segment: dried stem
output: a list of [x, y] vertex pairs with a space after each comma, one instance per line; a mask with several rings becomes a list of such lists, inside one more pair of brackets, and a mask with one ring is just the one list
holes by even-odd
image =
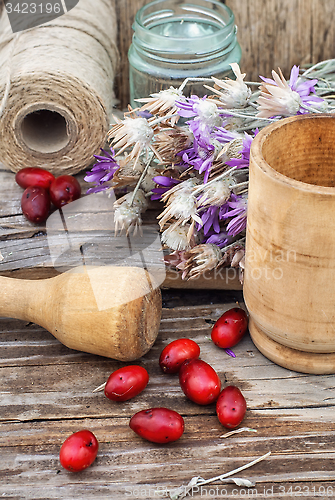
[[269, 452], [264, 455], [256, 459], [251, 462], [229, 472], [198, 483], [199, 486], [213, 482], [218, 481], [231, 476], [253, 466], [254, 465], [262, 461], [267, 458], [271, 455], [271, 452]]
[[269, 452], [264, 455], [242, 466], [227, 473], [205, 480], [200, 477], [196, 477], [192, 478], [188, 485], [173, 489], [169, 491], [169, 496], [171, 500], [179, 500], [187, 496], [189, 492], [193, 487], [197, 487], [201, 486], [218, 481], [223, 481], [227, 478], [240, 472], [264, 460], [270, 456], [272, 452]]
[[246, 427], [242, 427], [242, 428], [237, 429], [227, 432], [219, 437], [222, 438], [226, 438], [232, 436], [232, 435], [244, 432], [257, 432], [257, 430], [255, 429], [250, 428]]
[[244, 243], [246, 239], [245, 237], [242, 238], [222, 248], [222, 253], [226, 252], [229, 249], [237, 245], [242, 244], [240, 245], [244, 244]]
[[224, 172], [210, 181], [205, 184], [202, 184], [193, 191], [194, 196], [195, 195], [202, 191], [206, 186], [206, 189], [209, 185], [213, 184], [217, 181], [228, 176], [234, 171], [238, 168], [236, 167], [232, 167], [232, 168]]
[[106, 385], [106, 382], [100, 385], [100, 386], [93, 390], [93, 393], [99, 392], [103, 391]]
[[130, 205], [131, 207], [133, 203], [137, 192], [145, 176], [146, 175], [152, 160], [152, 155], [149, 160], [148, 160], [142, 173], [135, 187], [131, 198]]

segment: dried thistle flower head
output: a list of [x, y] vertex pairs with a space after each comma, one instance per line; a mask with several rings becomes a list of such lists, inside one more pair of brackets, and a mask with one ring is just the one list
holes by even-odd
[[192, 121], [188, 122], [189, 128], [195, 137], [199, 138], [204, 135], [208, 136], [209, 133], [215, 129], [215, 127], [219, 127], [223, 125], [223, 120], [220, 114], [220, 111], [215, 101], [210, 99], [205, 96], [201, 98], [193, 94], [191, 97], [180, 100], [177, 104], [179, 108], [179, 115], [186, 118], [195, 117]]
[[243, 138], [236, 138], [225, 144], [221, 148], [214, 160], [212, 166], [209, 176], [210, 180], [211, 180], [218, 176], [222, 174], [228, 169], [227, 162], [233, 158], [241, 158], [243, 153], [241, 153], [243, 146]]
[[149, 98], [135, 99], [141, 103], [145, 103], [140, 109], [141, 112], [146, 110], [153, 114], [161, 116], [173, 115], [169, 120], [172, 125], [176, 124], [180, 117], [178, 114], [178, 108], [175, 104], [177, 100], [181, 99], [183, 95], [181, 90], [172, 86], [168, 89], [162, 90], [160, 92], [151, 94]]
[[193, 139], [193, 135], [187, 127], [180, 127], [176, 126], [172, 128], [162, 124], [159, 132], [155, 136], [155, 147], [158, 152], [166, 164], [176, 163], [180, 163], [180, 156], [176, 156], [181, 152], [188, 148], [192, 143]]
[[116, 119], [117, 123], [110, 129], [107, 136], [114, 148], [119, 150], [115, 156], [117, 156], [122, 153], [131, 146], [134, 146], [131, 152], [127, 157], [129, 162], [134, 158], [134, 166], [137, 163], [139, 156], [145, 149], [146, 153], [150, 147], [154, 132], [149, 123], [145, 118], [139, 117], [127, 117], [122, 121]]
[[186, 279], [190, 280], [198, 278], [202, 274], [215, 268], [218, 264], [222, 256], [221, 250], [218, 246], [211, 244], [201, 244], [184, 253], [184, 261], [177, 265], [177, 268], [182, 271], [182, 279]]
[[116, 117], [114, 117], [116, 124], [112, 126], [107, 135], [107, 138], [115, 149], [119, 149], [115, 156], [118, 156], [123, 153], [128, 149], [132, 147], [131, 152], [124, 158], [128, 162], [134, 160], [133, 164], [135, 169], [140, 155], [145, 152], [147, 158], [150, 150], [154, 153], [157, 158], [162, 162], [162, 158], [161, 157], [152, 143], [154, 137], [157, 124], [154, 124], [155, 119], [147, 119], [136, 115], [133, 110], [128, 113], [130, 116], [125, 116], [124, 120], [120, 120]]
[[236, 62], [230, 65], [236, 77], [236, 80], [228, 79], [222, 80], [212, 77], [215, 83], [214, 88], [204, 85], [208, 89], [214, 92], [218, 97], [218, 104], [227, 108], [242, 108], [248, 105], [251, 94], [251, 90], [244, 82], [245, 74], [241, 74], [239, 66]]
[[141, 227], [142, 223], [141, 214], [148, 208], [148, 202], [143, 191], [139, 188], [135, 194], [131, 192], [116, 201], [114, 204], [115, 211], [114, 212], [115, 234], [121, 233], [125, 231], [127, 236], [132, 228], [134, 229], [134, 236]]
[[214, 179], [211, 183], [203, 185], [202, 194], [198, 201], [198, 206], [206, 206], [210, 205], [218, 207], [222, 206], [229, 198], [231, 193], [231, 188], [233, 181], [231, 177], [226, 178], [228, 179], [220, 179], [216, 181]]
[[288, 116], [295, 115], [298, 113], [302, 101], [299, 94], [295, 89], [293, 91], [285, 79], [279, 67], [279, 74], [272, 70], [273, 81], [267, 79], [260, 87], [261, 92], [259, 97], [257, 100], [259, 112], [258, 111], [257, 116], [267, 118], [274, 116]]
[[176, 251], [190, 249], [194, 244], [194, 235], [192, 231], [192, 225], [188, 224], [182, 225], [178, 225], [172, 224], [166, 229], [162, 232], [161, 237], [161, 242], [169, 248]]
[[130, 232], [131, 228], [135, 229], [133, 234], [136, 234], [138, 230], [140, 230], [142, 222], [141, 217], [141, 213], [138, 207], [131, 206], [127, 201], [116, 208], [114, 212], [115, 232], [116, 236], [119, 233], [125, 232], [127, 236]]
[[237, 138], [232, 140], [223, 146], [220, 152], [217, 157], [218, 159], [222, 157], [226, 159], [224, 160], [229, 160], [233, 158], [241, 158], [242, 156], [241, 152], [243, 147], [243, 137], [239, 138]]
[[197, 200], [193, 192], [193, 188], [200, 182], [194, 178], [190, 178], [170, 189], [164, 194], [162, 196], [162, 200], [166, 203], [166, 207], [162, 213], [156, 218], [160, 219], [159, 223], [161, 228], [171, 219], [176, 218], [179, 224], [183, 224], [191, 219], [196, 222], [202, 224], [201, 218], [197, 215]]
[[273, 80], [260, 76], [263, 82], [260, 88], [261, 93], [257, 101], [259, 106], [257, 116], [267, 118], [274, 116], [289, 116], [308, 112], [323, 111], [327, 111], [327, 102], [323, 99], [315, 95], [315, 86], [318, 82], [317, 78], [304, 80], [299, 77], [299, 67], [294, 65], [291, 70], [289, 82], [286, 81], [280, 69], [278, 74], [274, 71], [272, 71]]
[[201, 98], [195, 106], [198, 117], [200, 121], [212, 128], [216, 126], [222, 126], [222, 118], [220, 117], [220, 113], [218, 108], [216, 104], [212, 101], [208, 99], [203, 100]]
[[129, 188], [134, 187], [137, 183], [144, 169], [145, 165], [139, 158], [135, 166], [134, 163], [135, 159], [128, 159], [128, 155], [123, 156], [125, 157], [119, 159], [119, 163], [120, 167], [117, 171], [113, 178], [113, 187], [121, 188], [126, 186]]

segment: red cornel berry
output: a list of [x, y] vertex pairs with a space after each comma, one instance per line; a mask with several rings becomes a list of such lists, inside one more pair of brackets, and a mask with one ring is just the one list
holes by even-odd
[[51, 185], [55, 178], [52, 173], [44, 169], [37, 167], [27, 167], [18, 171], [15, 176], [15, 180], [19, 186], [25, 189], [32, 186], [38, 187], [42, 187], [46, 189], [49, 189]]
[[245, 399], [241, 392], [239, 388], [234, 386], [228, 386], [223, 389], [218, 398], [216, 405], [216, 412], [219, 420], [222, 425], [229, 429], [233, 429], [237, 427], [242, 421], [245, 415], [247, 407]]
[[168, 344], [162, 351], [159, 360], [159, 364], [161, 368], [164, 373], [173, 374], [179, 372], [180, 367], [185, 360], [190, 359], [194, 359], [199, 357], [200, 353], [200, 348], [198, 344], [192, 340], [187, 338], [182, 338], [173, 341]]
[[200, 405], [205, 405], [210, 404], [216, 401], [219, 395], [221, 388], [221, 382], [219, 377], [215, 370], [207, 363], [199, 359], [192, 359], [184, 362], [181, 367], [179, 373], [179, 379], [180, 385], [185, 395], [192, 401]]
[[40, 223], [44, 222], [47, 218], [49, 214], [51, 204], [50, 203], [50, 199], [48, 191], [42, 187], [36, 187], [32, 186], [25, 189], [22, 195], [21, 202], [21, 206], [23, 214], [28, 220], [34, 223]]
[[110, 400], [124, 402], [136, 396], [145, 389], [149, 380], [149, 376], [147, 370], [143, 367], [136, 365], [128, 365], [113, 372], [108, 379], [104, 391], [106, 397]]
[[97, 439], [91, 431], [87, 430], [81, 430], [73, 434], [66, 439], [61, 447], [59, 457], [61, 465], [67, 470], [73, 472], [78, 472], [84, 470], [92, 464], [96, 458], [99, 446]]
[[181, 415], [175, 411], [167, 408], [158, 407], [140, 411], [133, 416], [129, 423], [130, 428], [141, 437], [149, 441], [160, 444], [163, 444], [178, 440], [182, 435], [184, 431], [184, 421]]
[[230, 348], [236, 345], [246, 333], [248, 325], [248, 317], [245, 311], [241, 308], [235, 307], [225, 312], [216, 322], [211, 333], [211, 337], [214, 344], [223, 349]]
[[81, 194], [81, 187], [78, 181], [75, 177], [68, 175], [61, 175], [55, 179], [52, 183], [50, 187], [50, 193], [51, 201], [55, 206], [56, 208], [60, 208], [65, 205], [75, 200], [80, 198]]

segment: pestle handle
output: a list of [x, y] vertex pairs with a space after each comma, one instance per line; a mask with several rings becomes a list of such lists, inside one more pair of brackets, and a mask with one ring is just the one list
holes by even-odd
[[124, 361], [139, 359], [151, 348], [157, 337], [160, 323], [162, 305], [160, 289], [155, 286], [154, 278], [144, 269], [133, 267], [118, 267], [112, 266], [96, 267], [82, 266], [49, 279], [39, 280], [24, 280], [4, 277], [0, 277], [0, 315], [33, 322], [45, 328], [67, 347], [78, 350]]
[[25, 280], [0, 276], [0, 316], [24, 320], [39, 323], [43, 316], [47, 295], [48, 297], [49, 280]]

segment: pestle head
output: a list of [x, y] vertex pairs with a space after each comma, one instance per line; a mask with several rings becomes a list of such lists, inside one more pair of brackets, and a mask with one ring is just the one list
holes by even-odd
[[155, 284], [153, 276], [144, 269], [133, 267], [121, 267], [111, 266], [97, 267], [83, 266], [71, 270], [48, 280], [49, 286], [43, 326], [47, 329], [61, 342], [69, 348], [124, 361], [131, 361], [139, 358], [149, 351], [157, 337], [160, 323], [162, 306], [160, 288]]

